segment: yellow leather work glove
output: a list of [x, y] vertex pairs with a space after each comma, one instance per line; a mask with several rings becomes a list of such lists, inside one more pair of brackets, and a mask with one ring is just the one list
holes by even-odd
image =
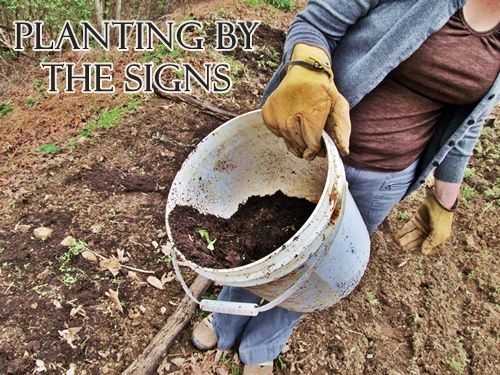
[[349, 139], [351, 131], [348, 102], [339, 92], [333, 82], [333, 75], [330, 65], [328, 55], [320, 48], [298, 43], [294, 48], [287, 72], [281, 83], [269, 97], [262, 109], [263, 121], [272, 133], [283, 138], [287, 147], [295, 156], [309, 160], [314, 159], [317, 155], [324, 154], [321, 138], [322, 132], [326, 124], [326, 130], [333, 139], [341, 155], [347, 155], [349, 151]]
[[447, 209], [441, 205], [430, 188], [428, 187], [426, 197], [420, 206], [415, 216], [407, 223], [403, 227], [396, 235], [399, 244], [404, 251], [411, 251], [419, 249], [425, 255], [431, 254], [436, 247], [443, 243], [450, 237], [453, 218], [453, 209]]

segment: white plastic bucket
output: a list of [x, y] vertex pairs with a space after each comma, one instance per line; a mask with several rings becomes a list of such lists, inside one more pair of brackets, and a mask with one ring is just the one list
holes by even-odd
[[[272, 135], [263, 123], [261, 112], [257, 110], [237, 117], [227, 122], [208, 135], [187, 158], [173, 181], [166, 206], [166, 220], [168, 237], [173, 246], [173, 261], [177, 276], [186, 292], [191, 295], [181, 276], [176, 260], [177, 256], [194, 271], [220, 284], [247, 288], [259, 296], [271, 302], [263, 306], [204, 300], [199, 304], [204, 310], [245, 315], [254, 315], [278, 305], [294, 311], [304, 312], [326, 307], [336, 302], [357, 284], [366, 267], [369, 253], [369, 236], [359, 213], [348, 191], [342, 161], [331, 139], [324, 132], [323, 137], [327, 153], [326, 158], [317, 158], [313, 161], [300, 160], [288, 152], [282, 140]], [[176, 205], [192, 206], [201, 212], [228, 218], [251, 196], [272, 194], [279, 190], [289, 196], [305, 198], [318, 204], [304, 225], [284, 244], [267, 256], [244, 266], [227, 269], [214, 269], [201, 266], [185, 258], [173, 239], [169, 222], [169, 215]], [[356, 228], [356, 236], [349, 235], [349, 228]]]

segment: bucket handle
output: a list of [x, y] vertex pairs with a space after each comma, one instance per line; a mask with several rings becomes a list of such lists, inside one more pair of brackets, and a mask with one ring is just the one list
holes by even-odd
[[237, 302], [229, 301], [223, 301], [204, 299], [200, 301], [193, 295], [183, 277], [178, 264], [175, 250], [172, 245], [171, 250], [172, 263], [176, 276], [185, 292], [193, 302], [199, 305], [202, 310], [212, 312], [234, 315], [255, 316], [262, 312], [272, 309], [282, 303], [299, 289], [309, 277], [316, 268], [321, 258], [318, 256], [316, 260], [302, 276], [289, 288], [276, 298], [264, 305], [260, 306], [254, 303]]

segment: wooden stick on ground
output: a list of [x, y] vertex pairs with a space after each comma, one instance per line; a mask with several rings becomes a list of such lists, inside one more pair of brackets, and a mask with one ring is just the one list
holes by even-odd
[[169, 93], [161, 91], [155, 86], [154, 88], [155, 94], [162, 98], [172, 100], [178, 102], [183, 102], [197, 108], [203, 112], [208, 114], [218, 119], [223, 121], [227, 121], [239, 115], [228, 111], [223, 110], [189, 95], [180, 93], [176, 94]]
[[[189, 322], [196, 308], [196, 304], [186, 295], [178, 306], [176, 310], [168, 319], [164, 326], [153, 339], [143, 352], [121, 375], [149, 375], [154, 374], [170, 348], [177, 336]], [[208, 288], [213, 282], [201, 276], [197, 276], [190, 288], [194, 296], [198, 299]]]

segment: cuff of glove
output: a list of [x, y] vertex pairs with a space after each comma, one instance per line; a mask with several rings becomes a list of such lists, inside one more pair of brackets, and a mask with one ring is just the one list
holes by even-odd
[[427, 194], [428, 198], [433, 199], [442, 209], [447, 211], [449, 212], [453, 212], [456, 210], [458, 203], [458, 198], [455, 202], [454, 205], [450, 208], [445, 207], [442, 203], [437, 197], [435, 193], [433, 188], [429, 187], [427, 187]]
[[333, 72], [331, 67], [330, 60], [328, 56], [324, 50], [318, 47], [314, 47], [306, 44], [298, 44], [294, 47], [291, 59], [286, 65], [298, 65], [314, 71], [324, 72], [328, 75], [329, 79], [333, 81]]

